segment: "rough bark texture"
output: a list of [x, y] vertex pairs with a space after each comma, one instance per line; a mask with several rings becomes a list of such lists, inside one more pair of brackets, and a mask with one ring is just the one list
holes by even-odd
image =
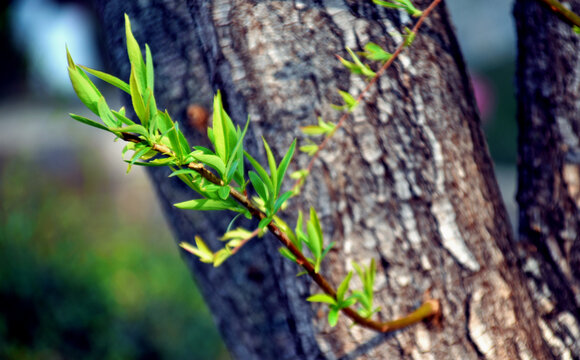
[[[520, 206], [520, 256], [538, 315], [538, 322], [544, 338], [549, 345], [555, 357], [565, 359], [580, 358], [580, 243], [578, 237], [580, 209], [580, 40], [570, 27], [559, 19], [544, 6], [532, 1], [518, 1], [514, 11], [518, 34], [518, 62], [517, 83], [519, 135], [519, 185], [517, 198]], [[572, 1], [572, 9], [580, 12], [580, 1]]]
[[[321, 269], [336, 285], [351, 267], [352, 259], [367, 265], [372, 257], [380, 261], [376, 302], [382, 307], [381, 318], [389, 320], [415, 309], [426, 292], [442, 301], [444, 318], [441, 326], [421, 324], [386, 336], [353, 326], [344, 317], [334, 329], [327, 326], [324, 307], [312, 306], [304, 300], [313, 289], [306, 278], [296, 278], [297, 267], [277, 255], [278, 242], [269, 236], [252, 242], [217, 270], [184, 255], [235, 359], [542, 359], [551, 357], [538, 326], [522, 273], [518, 269], [508, 218], [500, 197], [461, 55], [443, 3], [426, 22], [417, 39], [373, 89], [321, 156], [300, 197], [292, 201], [287, 220], [293, 225], [295, 210], [313, 205], [321, 214], [326, 240], [338, 242]], [[220, 88], [233, 121], [243, 125], [248, 115], [252, 118], [247, 149], [264, 159], [259, 137], [264, 135], [279, 158], [295, 136], [305, 142], [297, 127], [314, 123], [319, 115], [332, 122], [340, 115], [329, 106], [340, 101], [336, 88], [358, 94], [365, 80], [349, 74], [335, 59], [335, 53], [346, 57], [345, 46], [358, 50], [370, 40], [392, 50], [402, 39], [392, 33], [414, 23], [405, 13], [380, 8], [367, 1], [148, 1], [134, 2], [100, 1], [100, 7], [113, 62], [124, 77], [129, 72], [123, 49], [122, 12], [128, 12], [138, 41], [150, 43], [156, 64], [158, 104], [166, 106], [196, 144], [208, 144], [204, 134], [187, 125], [186, 108], [191, 102], [209, 108], [212, 94]], [[193, 214], [176, 210], [170, 205], [190, 196], [179, 183], [166, 178], [167, 172], [153, 171], [152, 176], [178, 241], [190, 241], [196, 233], [214, 244], [228, 222], [228, 215]], [[305, 166], [309, 158], [301, 153], [292, 164], [294, 170]], [[428, 1], [415, 1], [419, 9], [428, 5]]]

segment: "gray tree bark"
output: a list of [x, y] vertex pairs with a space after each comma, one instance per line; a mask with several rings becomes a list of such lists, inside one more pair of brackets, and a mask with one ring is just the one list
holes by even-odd
[[[466, 70], [445, 6], [441, 4], [426, 22], [416, 40], [372, 90], [322, 154], [300, 197], [292, 200], [286, 219], [293, 225], [296, 210], [315, 206], [321, 215], [326, 241], [337, 242], [321, 269], [336, 285], [351, 268], [352, 259], [367, 265], [372, 257], [380, 263], [376, 299], [383, 320], [399, 317], [414, 309], [426, 293], [442, 302], [443, 324], [420, 324], [385, 336], [350, 325], [344, 317], [334, 329], [327, 326], [324, 308], [305, 302], [307, 295], [318, 291], [307, 279], [294, 277], [299, 268], [277, 255], [278, 242], [271, 236], [251, 242], [225, 264], [215, 269], [183, 254], [233, 356], [239, 359], [547, 359], [556, 355], [544, 328], [551, 320], [537, 316], [537, 289], [530, 287], [529, 273], [520, 269], [521, 254], [516, 251], [515, 243], [494, 176]], [[295, 136], [305, 142], [297, 127], [315, 123], [317, 115], [334, 122], [340, 115], [329, 106], [341, 101], [336, 89], [357, 93], [365, 86], [364, 79], [349, 74], [335, 59], [335, 53], [347, 58], [345, 46], [358, 50], [369, 40], [392, 49], [403, 40], [393, 32], [414, 23], [405, 13], [380, 8], [367, 1], [228, 1], [170, 0], [122, 2], [102, 0], [99, 5], [112, 62], [121, 76], [128, 77], [128, 64], [124, 50], [123, 12], [129, 13], [137, 40], [149, 43], [154, 54], [158, 104], [166, 107], [185, 129], [192, 143], [207, 145], [202, 121], [188, 122], [187, 110], [191, 103], [210, 110], [213, 93], [220, 88], [233, 121], [242, 125], [248, 116], [252, 119], [246, 148], [264, 160], [260, 136], [266, 137], [279, 159]], [[177, 241], [191, 241], [196, 233], [215, 245], [231, 218], [229, 214], [190, 213], [174, 209], [171, 204], [191, 197], [186, 188], [160, 170], [150, 172]], [[547, 264], [540, 280], [551, 283], [555, 269]], [[294, 170], [305, 166], [309, 158], [301, 153], [292, 164]], [[566, 343], [562, 334], [555, 332], [552, 338]], [[427, 7], [428, 1], [414, 1], [419, 8]], [[539, 265], [548, 260], [537, 258]]]
[[[520, 206], [519, 242], [519, 254], [538, 316], [538, 322], [544, 338], [557, 358], [580, 358], [580, 243], [578, 236], [580, 225], [580, 110], [580, 40], [570, 27], [545, 7], [533, 1], [518, 1], [514, 10], [518, 34], [518, 60], [517, 84], [519, 136], [519, 157], [518, 164], [519, 182], [517, 198]], [[572, 8], [577, 14], [580, 10], [580, 1], [571, 1]]]

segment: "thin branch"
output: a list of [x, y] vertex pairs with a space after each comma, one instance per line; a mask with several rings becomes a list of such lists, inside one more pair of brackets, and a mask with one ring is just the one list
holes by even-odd
[[231, 250], [231, 255], [235, 254], [236, 253], [248, 242], [256, 236], [257, 236], [260, 230], [260, 228], [258, 228], [254, 230], [248, 237], [241, 241], [239, 245], [235, 247]]
[[[377, 82], [379, 77], [383, 75], [406, 46], [406, 45], [404, 40], [396, 49], [395, 51], [389, 59], [375, 74], [375, 75], [357, 97], [356, 102], [359, 103], [371, 88]], [[333, 129], [324, 139], [312, 157], [306, 169], [310, 173], [319, 154], [326, 146], [336, 131], [342, 127], [346, 121], [350, 113], [351, 112], [345, 112], [341, 117]], [[431, 13], [441, 0], [434, 0], [423, 12], [410, 32], [415, 36], [424, 21]], [[300, 179], [295, 182], [292, 188], [293, 190], [300, 184]]]
[[580, 27], [580, 17], [575, 13], [567, 8], [557, 0], [537, 0], [542, 2], [546, 5], [564, 21], [570, 25]]

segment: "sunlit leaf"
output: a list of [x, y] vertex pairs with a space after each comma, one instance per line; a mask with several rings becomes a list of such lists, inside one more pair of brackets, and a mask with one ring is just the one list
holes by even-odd
[[331, 296], [327, 294], [323, 293], [318, 293], [320, 294], [315, 294], [307, 298], [306, 300], [310, 302], [316, 302], [325, 303], [333, 305], [337, 304], [336, 300]]
[[118, 78], [114, 76], [107, 73], [96, 70], [82, 65], [77, 65], [92, 75], [124, 91], [130, 95], [130, 88], [129, 84]]

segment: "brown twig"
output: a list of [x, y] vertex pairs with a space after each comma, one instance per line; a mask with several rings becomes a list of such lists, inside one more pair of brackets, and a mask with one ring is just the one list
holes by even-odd
[[[406, 45], [404, 40], [396, 49], [387, 62], [376, 72], [374, 77], [369, 82], [361, 92], [356, 99], [356, 102], [359, 103], [370, 89], [392, 64], [397, 57], [403, 51]], [[345, 112], [341, 117], [333, 129], [324, 139], [312, 157], [306, 169], [309, 174], [314, 166], [314, 163], [319, 156], [319, 153], [323, 150], [337, 130], [342, 127], [349, 116], [350, 112]], [[419, 29], [426, 18], [438, 4], [442, 0], [434, 0], [423, 12], [414, 26], [411, 31], [412, 34], [416, 35]], [[300, 179], [295, 182], [292, 188], [293, 191], [298, 185], [299, 187]]]
[[551, 11], [555, 13], [564, 21], [570, 25], [580, 27], [580, 18], [577, 14], [563, 6], [559, 1], [555, 0], [537, 0], [542, 2], [549, 7]]
[[236, 253], [248, 242], [260, 233], [260, 228], [257, 228], [246, 238], [239, 243], [241, 244], [239, 244], [231, 250], [231, 255], [235, 254]]

